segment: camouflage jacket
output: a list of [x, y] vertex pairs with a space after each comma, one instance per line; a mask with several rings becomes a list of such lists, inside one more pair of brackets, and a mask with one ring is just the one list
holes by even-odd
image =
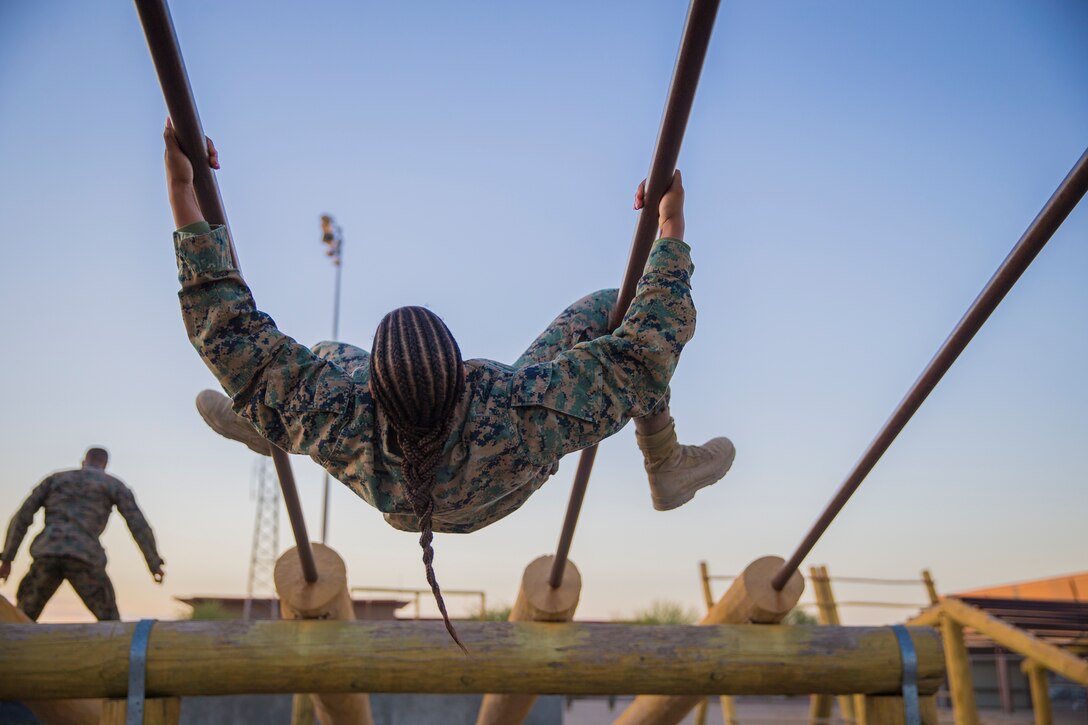
[[117, 478], [97, 469], [85, 468], [59, 472], [49, 476], [36, 487], [11, 520], [0, 561], [13, 561], [38, 508], [45, 507], [45, 527], [31, 544], [30, 551], [33, 557], [66, 556], [75, 558], [95, 566], [106, 566], [106, 556], [99, 539], [105, 528], [112, 509], [115, 505], [124, 518], [150, 569], [155, 572], [163, 563], [156, 548], [153, 532], [138, 507], [131, 490]]
[[[590, 446], [619, 431], [630, 418], [648, 414], [665, 394], [682, 348], [694, 333], [695, 311], [690, 292], [690, 247], [680, 240], [665, 238], [655, 242], [635, 298], [619, 328], [611, 334], [577, 344], [550, 361], [517, 368], [487, 360], [466, 360], [466, 391], [456, 408], [435, 490], [435, 531], [470, 532], [495, 521], [516, 509], [555, 472], [562, 455]], [[369, 366], [349, 373], [279, 331], [270, 317], [256, 309], [251, 293], [230, 259], [228, 230], [219, 226], [207, 234], [181, 230], [174, 234], [181, 289], [179, 294], [186, 330], [194, 347], [234, 401], [234, 410], [251, 421], [264, 437], [291, 453], [307, 454], [379, 511], [398, 529], [418, 530], [402, 480], [401, 461], [388, 424], [369, 391]]]

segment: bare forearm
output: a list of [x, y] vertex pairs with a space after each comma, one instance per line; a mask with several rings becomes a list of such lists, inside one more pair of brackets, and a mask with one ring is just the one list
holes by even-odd
[[196, 222], [205, 221], [197, 201], [194, 187], [191, 183], [173, 182], [168, 184], [168, 190], [169, 200], [173, 214], [176, 229], [180, 229]]

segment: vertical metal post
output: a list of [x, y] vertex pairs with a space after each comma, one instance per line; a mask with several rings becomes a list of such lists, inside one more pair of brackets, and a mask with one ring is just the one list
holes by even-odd
[[[642, 274], [658, 230], [658, 206], [673, 177], [696, 90], [710, 40], [720, 0], [691, 0], [671, 83], [646, 184], [645, 204], [639, 216], [632, 242], [627, 268], [609, 324], [611, 329], [618, 327], [629, 307]], [[561, 586], [574, 530], [585, 494], [596, 453], [596, 445], [583, 450], [573, 484], [564, 523], [549, 579], [552, 589]]]

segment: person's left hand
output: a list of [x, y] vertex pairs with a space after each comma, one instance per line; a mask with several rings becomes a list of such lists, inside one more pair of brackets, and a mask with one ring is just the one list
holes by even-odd
[[152, 575], [155, 582], [161, 584], [165, 578], [165, 574], [161, 566], [152, 571]]
[[11, 571], [11, 561], [3, 561], [0, 565], [0, 581], [6, 581], [10, 575]]

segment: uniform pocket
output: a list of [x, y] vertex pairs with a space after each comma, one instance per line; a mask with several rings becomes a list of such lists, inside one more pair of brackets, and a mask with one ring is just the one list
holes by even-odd
[[539, 466], [550, 465], [566, 454], [598, 443], [601, 437], [599, 422], [602, 410], [602, 374], [599, 362], [588, 356], [584, 358], [566, 358], [525, 367], [518, 371], [511, 380], [511, 405], [518, 419], [519, 432], [532, 461]]

